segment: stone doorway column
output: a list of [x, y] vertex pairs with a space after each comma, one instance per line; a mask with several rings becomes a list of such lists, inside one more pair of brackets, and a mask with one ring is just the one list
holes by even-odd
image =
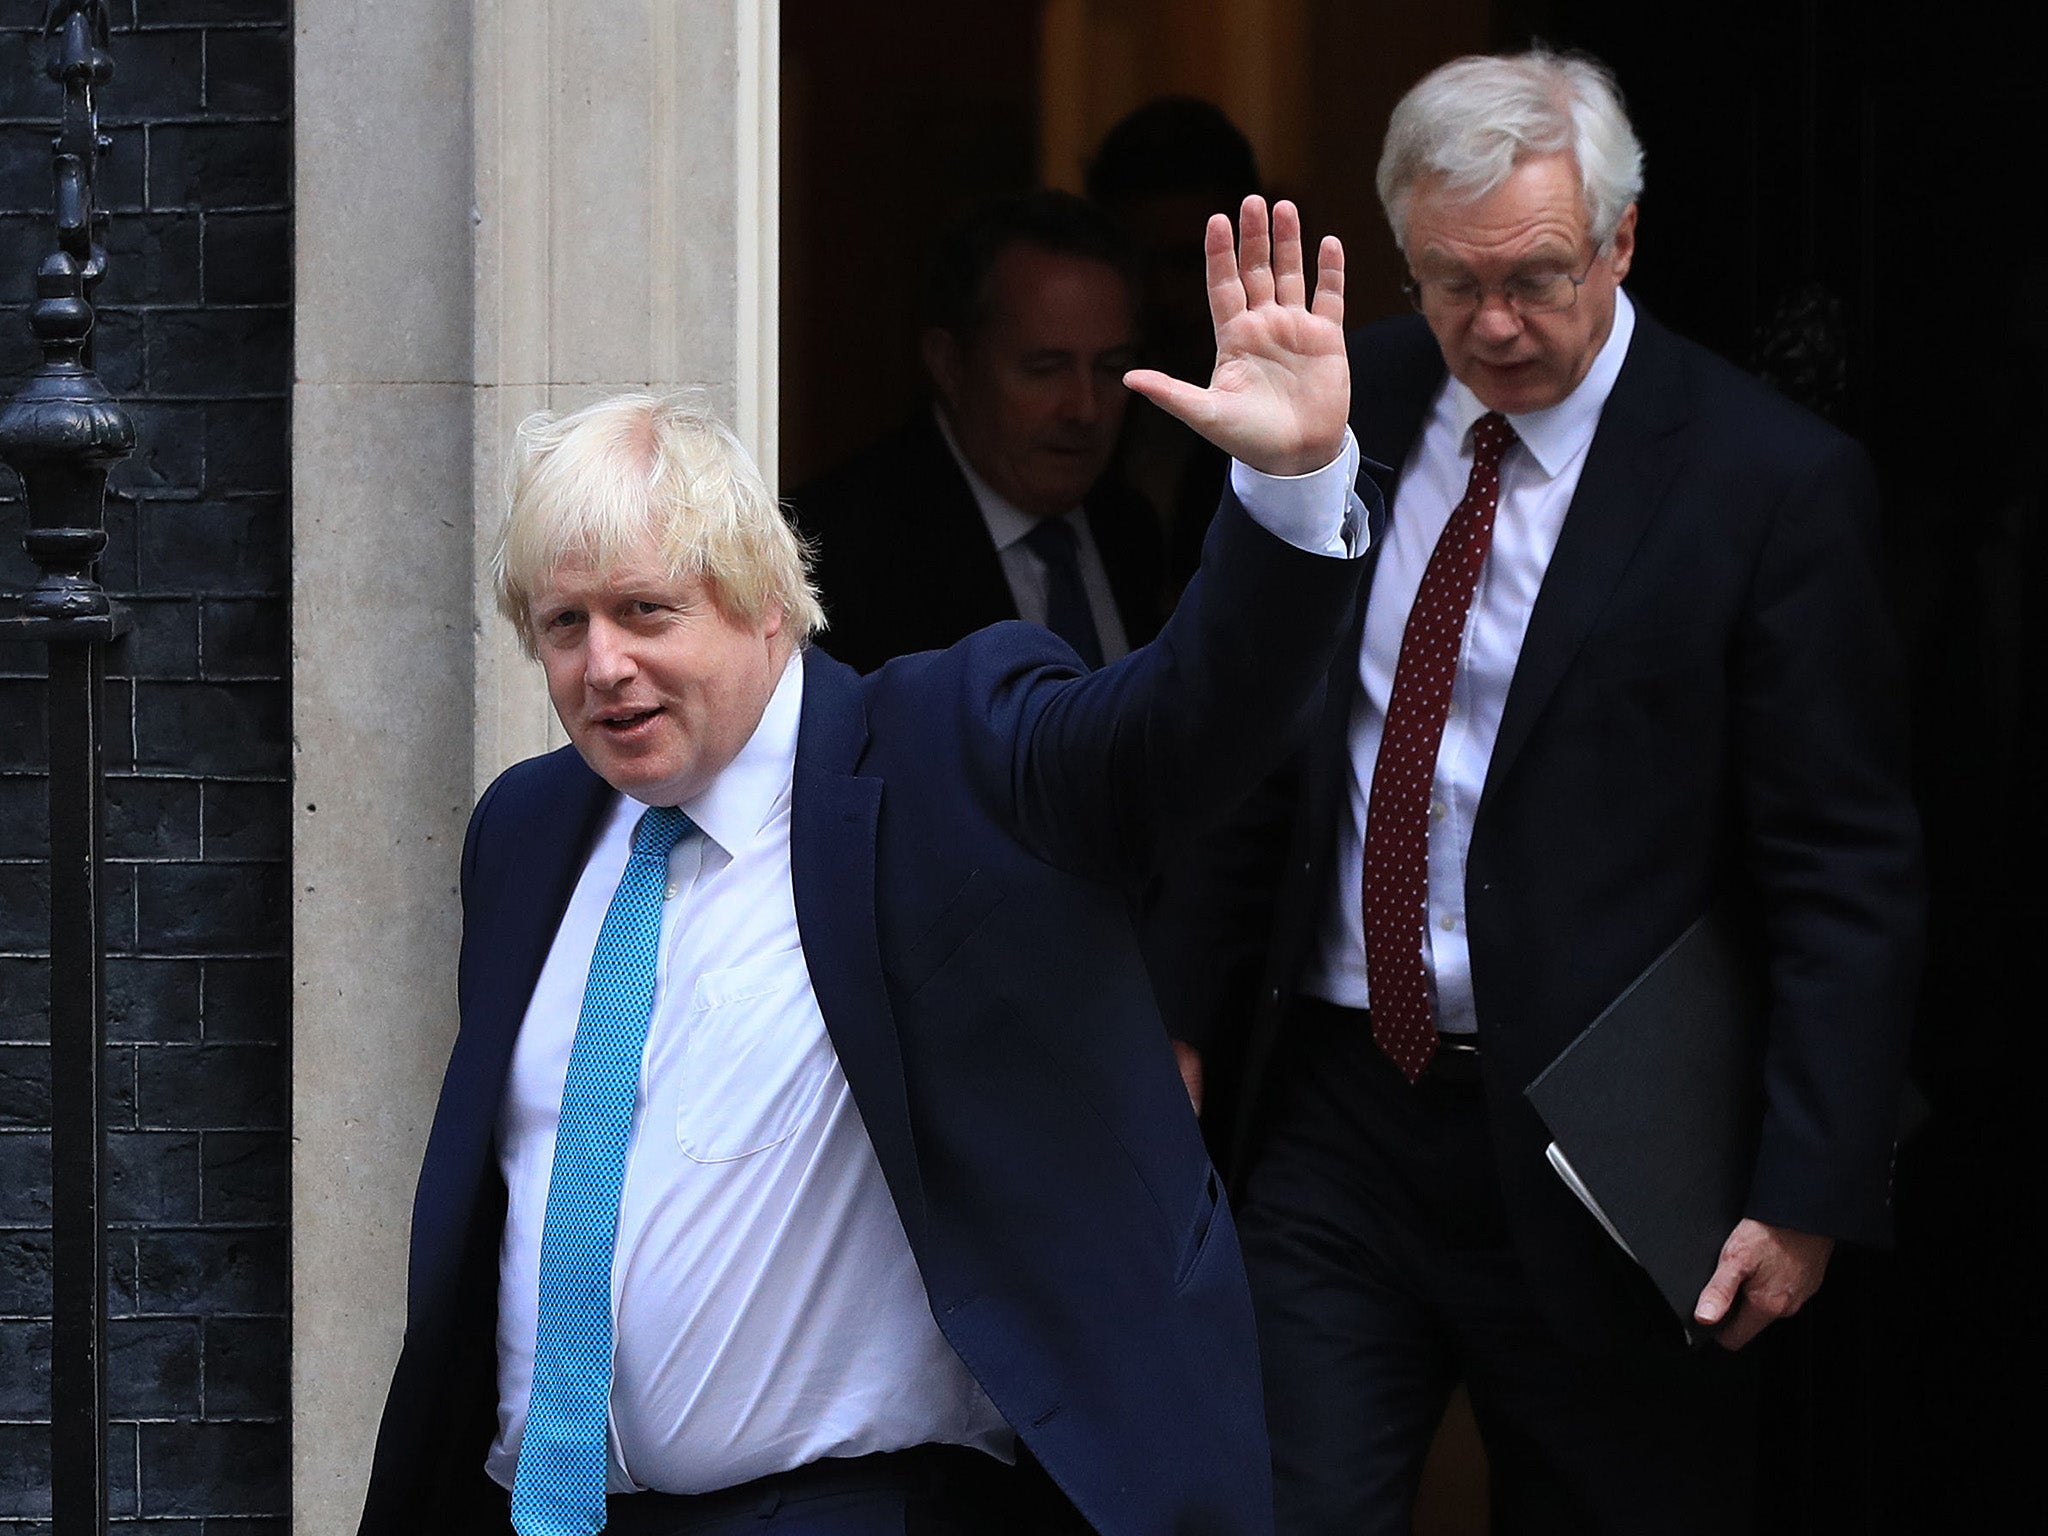
[[454, 1025], [457, 863], [469, 804], [500, 767], [558, 741], [539, 680], [492, 609], [486, 568], [512, 425], [534, 408], [568, 408], [619, 389], [703, 386], [773, 477], [775, 471], [778, 34], [777, 0], [359, 0], [299, 7], [296, 28], [296, 282], [293, 483], [294, 978], [293, 1391], [294, 1531], [319, 1536], [354, 1530], [378, 1412], [403, 1325], [406, 1230], [414, 1178]]

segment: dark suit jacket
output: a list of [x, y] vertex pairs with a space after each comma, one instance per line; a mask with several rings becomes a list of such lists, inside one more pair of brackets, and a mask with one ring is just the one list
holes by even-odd
[[[930, 411], [922, 411], [910, 425], [788, 498], [800, 526], [817, 544], [816, 578], [830, 621], [823, 641], [838, 658], [866, 673], [897, 655], [945, 647], [987, 625], [1020, 616], [977, 504]], [[1157, 521], [1140, 497], [1107, 478], [1091, 489], [1083, 506], [1130, 645], [1137, 648], [1158, 632], [1163, 616], [1163, 562]]]
[[[1724, 901], [1750, 930], [1772, 999], [1762, 1057], [1767, 1106], [1748, 1210], [1755, 1218], [1841, 1238], [1880, 1243], [1889, 1233], [1888, 1169], [1923, 927], [1917, 825], [1906, 787], [1903, 693], [1876, 569], [1874, 480], [1865, 454], [1845, 437], [1639, 311], [1628, 358], [1604, 411], [1524, 640], [1473, 828], [1466, 874], [1468, 933], [1488, 1103], [1518, 1249], [1551, 1316], [1567, 1335], [1597, 1348], [1670, 1323], [1655, 1295], [1570, 1196], [1541, 1156], [1547, 1137], [1521, 1090], [1693, 917]], [[1350, 647], [1334, 668], [1314, 746], [1238, 830], [1237, 905], [1208, 896], [1183, 952], [1226, 956], [1231, 921], [1269, 938], [1237, 980], [1259, 979], [1235, 1144], [1240, 1167], [1257, 1149], [1260, 1084], [1325, 894], [1346, 778], [1361, 606]], [[1445, 371], [1427, 327], [1411, 316], [1352, 337], [1353, 426], [1367, 459], [1383, 462], [1388, 500]], [[1245, 917], [1244, 889], [1274, 890], [1268, 927]]]
[[[820, 1006], [946, 1337], [1036, 1458], [1104, 1536], [1269, 1530], [1270, 1494], [1253, 1329], [1235, 1237], [1138, 961], [1123, 890], [1202, 818], [1243, 795], [1307, 727], [1306, 706], [1343, 635], [1361, 565], [1292, 551], [1226, 506], [1211, 537], [1214, 559], [1156, 645], [1082, 678], [1067, 647], [1043, 630], [1013, 623], [861, 677], [818, 651], [809, 652], [792, 798], [792, 881], [804, 952]], [[504, 1517], [480, 1471], [493, 1426], [496, 1258], [505, 1201], [492, 1141], [515, 1034], [609, 792], [567, 748], [508, 770], [479, 802], [464, 851], [460, 1027], [422, 1170], [414, 1217], [407, 1335], [379, 1438], [363, 1532], [465, 1531]]]

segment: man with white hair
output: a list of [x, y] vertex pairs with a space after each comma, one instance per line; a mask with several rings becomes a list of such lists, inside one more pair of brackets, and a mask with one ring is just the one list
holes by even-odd
[[[1453, 1388], [1466, 1383], [1490, 1459], [1495, 1531], [1728, 1532], [1749, 1522], [1755, 1431], [1750, 1338], [1814, 1294], [1835, 1242], [1888, 1239], [1888, 1166], [1922, 926], [1917, 827], [1906, 789], [1902, 694], [1875, 564], [1873, 475], [1857, 445], [1654, 321], [1622, 291], [1636, 251], [1642, 154], [1609, 75], [1590, 61], [1540, 52], [1453, 61], [1417, 84], [1392, 114], [1378, 181], [1419, 312], [1353, 336], [1354, 430], [1367, 459], [1388, 463], [1391, 524], [1312, 747], [1248, 827], [1266, 871], [1229, 876], [1272, 906], [1247, 925], [1242, 902], [1204, 902], [1188, 955], [1227, 959], [1236, 923], [1241, 986], [1258, 983], [1242, 1060], [1234, 1178], [1260, 1322], [1282, 1534], [1404, 1532], [1426, 1450]], [[1746, 1210], [1696, 1308], [1722, 1347], [1687, 1353], [1678, 1321], [1545, 1163], [1546, 1134], [1522, 1090], [1659, 952], [1709, 908], [1724, 911], [1746, 937], [1768, 997], [1759, 1056], [1763, 1115]], [[1175, 1021], [1222, 1066], [1232, 1054], [1215, 1016]]]
[[1129, 380], [1238, 460], [1201, 579], [1155, 643], [1095, 672], [1045, 629], [1012, 622], [862, 676], [806, 643], [822, 618], [797, 541], [737, 442], [687, 404], [627, 396], [526, 426], [497, 568], [500, 606], [539, 661], [571, 746], [506, 771], [473, 813], [462, 861], [461, 1023], [425, 1157], [414, 1216], [407, 1329], [375, 1455], [362, 1533], [695, 1536], [1134, 1536], [1270, 1530], [1271, 1505], [1251, 1311], [1232, 1228], [1149, 991], [1127, 915], [1129, 890], [1204, 817], [1225, 809], [1280, 757], [1342, 635], [1368, 533], [1348, 431], [1340, 247], [1324, 242], [1311, 292], [1293, 207], [1246, 200], [1238, 247], [1222, 215], [1206, 231], [1218, 367], [1208, 389], [1141, 372]]

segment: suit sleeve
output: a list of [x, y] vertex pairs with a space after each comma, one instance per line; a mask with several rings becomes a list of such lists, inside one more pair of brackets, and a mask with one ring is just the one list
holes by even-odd
[[1154, 870], [1166, 852], [1239, 803], [1303, 737], [1321, 679], [1345, 634], [1364, 561], [1301, 551], [1257, 526], [1233, 496], [1226, 496], [1206, 546], [1203, 567], [1158, 639], [1111, 666], [1084, 677], [1062, 676], [1057, 669], [1025, 668], [989, 681], [994, 717], [1017, 721], [1008, 788], [1020, 833], [1043, 857], [1077, 872], [1123, 882]]
[[1771, 997], [1765, 1060], [1765, 1114], [1748, 1214], [1759, 1220], [1856, 1241], [1883, 1242], [1889, 1238], [1888, 1175], [1911, 1012], [1919, 977], [1924, 914], [1918, 824], [1909, 794], [1903, 684], [1877, 569], [1875, 480], [1863, 451], [1843, 438], [1791, 485], [1763, 548], [1737, 653], [1736, 760], [1748, 872], [1761, 898]]

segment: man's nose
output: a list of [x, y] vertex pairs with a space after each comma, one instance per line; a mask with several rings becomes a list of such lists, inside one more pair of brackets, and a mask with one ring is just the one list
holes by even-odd
[[1104, 406], [1104, 391], [1093, 370], [1084, 367], [1076, 369], [1067, 376], [1062, 395], [1063, 413], [1067, 419], [1079, 423], [1091, 424], [1100, 419]]
[[1502, 289], [1488, 289], [1483, 292], [1471, 323], [1474, 333], [1483, 340], [1498, 341], [1510, 340], [1522, 331], [1524, 323], [1519, 311]]
[[585, 650], [585, 670], [587, 683], [595, 689], [609, 690], [630, 679], [636, 669], [628, 636], [616, 625], [594, 616], [588, 625]]

